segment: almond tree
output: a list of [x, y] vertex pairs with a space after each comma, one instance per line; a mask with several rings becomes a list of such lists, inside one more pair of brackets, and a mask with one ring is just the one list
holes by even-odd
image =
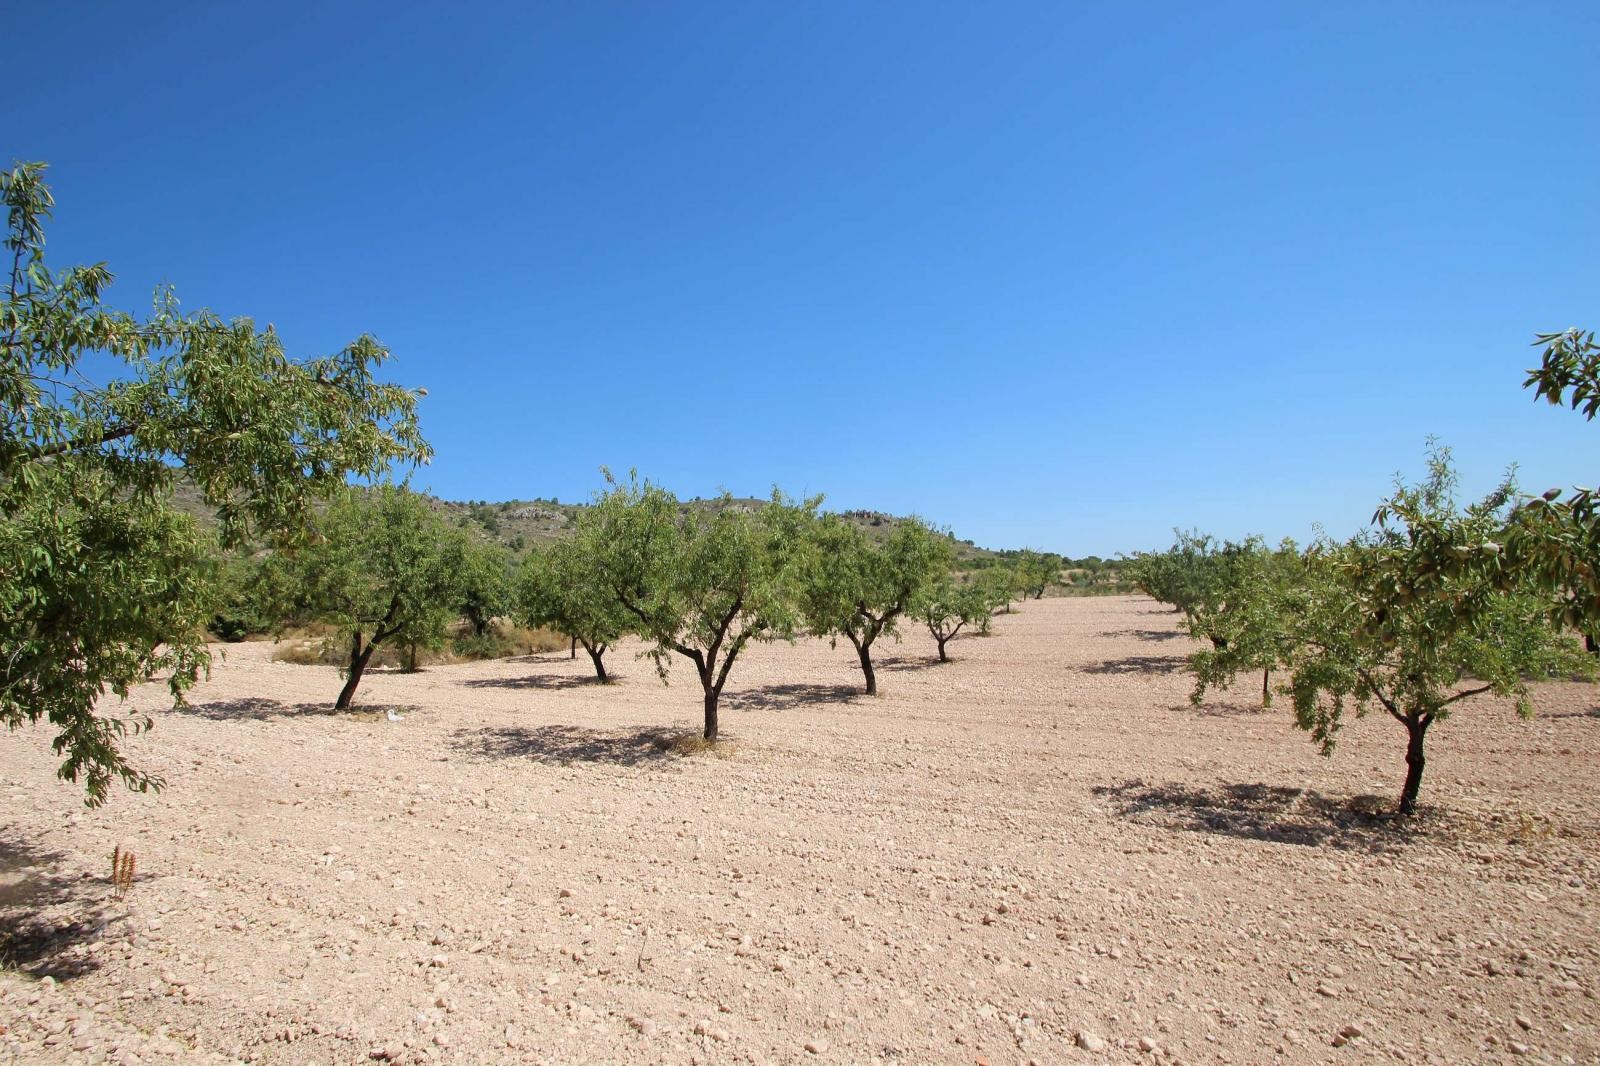
[[775, 491], [770, 502], [753, 510], [725, 495], [714, 509], [682, 509], [672, 493], [632, 477], [626, 485], [615, 481], [580, 518], [580, 530], [592, 538], [606, 586], [633, 620], [633, 628], [656, 646], [651, 653], [663, 682], [667, 681], [672, 653], [691, 660], [703, 690], [704, 738], [717, 740], [719, 700], [735, 661], [750, 641], [793, 640], [801, 622], [795, 603], [795, 586], [806, 524], [814, 520], [819, 498], [796, 504]]
[[1267, 549], [1258, 538], [1250, 538], [1234, 553], [1216, 595], [1192, 606], [1185, 623], [1190, 634], [1208, 639], [1211, 645], [1190, 655], [1190, 665], [1197, 681], [1190, 700], [1199, 705], [1210, 687], [1230, 688], [1240, 671], [1261, 671], [1261, 705], [1268, 708], [1272, 703], [1271, 675], [1293, 647], [1293, 625], [1305, 608], [1305, 563], [1294, 541], [1285, 540], [1275, 552]]
[[1016, 566], [1024, 598], [1040, 599], [1048, 588], [1059, 581], [1062, 557], [1054, 553], [1043, 553], [1030, 549], [1023, 549], [1017, 557]]
[[1402, 814], [1414, 813], [1425, 766], [1425, 737], [1431, 726], [1447, 718], [1461, 702], [1486, 694], [1516, 697], [1519, 714], [1532, 715], [1527, 681], [1593, 671], [1588, 657], [1549, 623], [1546, 598], [1523, 579], [1500, 577], [1502, 550], [1498, 541], [1515, 488], [1508, 481], [1485, 499], [1458, 512], [1454, 499], [1456, 479], [1443, 448], [1430, 455], [1430, 475], [1419, 487], [1400, 486], [1375, 514], [1375, 528], [1342, 544], [1322, 542], [1311, 549], [1304, 609], [1295, 621], [1285, 661], [1297, 721], [1330, 754], [1347, 710], [1359, 716], [1379, 707], [1405, 727], [1407, 771], [1398, 806]]
[[459, 554], [455, 562], [457, 584], [460, 596], [460, 612], [477, 638], [486, 636], [494, 619], [508, 611], [513, 557], [497, 543], [465, 534], [454, 539]]
[[419, 496], [402, 487], [384, 485], [371, 489], [350, 489], [338, 496], [316, 522], [313, 542], [295, 554], [286, 569], [286, 595], [299, 616], [332, 625], [348, 648], [344, 683], [334, 709], [347, 710], [375, 652], [382, 644], [438, 648], [450, 623], [459, 617], [461, 600], [460, 567], [465, 541], [463, 532], [449, 527]]
[[[1594, 488], [1579, 488], [1566, 496], [1554, 489], [1527, 503], [1514, 513], [1507, 539], [1508, 554], [1515, 566], [1527, 572], [1554, 600], [1552, 615], [1559, 623], [1582, 633], [1588, 651], [1600, 655], [1600, 495]], [[1592, 421], [1600, 410], [1600, 345], [1596, 344], [1594, 332], [1571, 329], [1560, 333], [1539, 335], [1534, 343], [1544, 348], [1540, 367], [1530, 370], [1523, 387], [1535, 387], [1535, 395], [1556, 406], [1567, 405]]]
[[961, 583], [947, 574], [922, 590], [910, 608], [911, 616], [927, 628], [937, 644], [939, 662], [951, 662], [946, 646], [968, 625], [986, 627], [993, 610], [990, 592], [977, 582]]
[[585, 523], [573, 538], [556, 542], [525, 558], [517, 586], [517, 611], [519, 620], [531, 626], [548, 625], [569, 636], [576, 646], [581, 644], [590, 657], [598, 680], [605, 684], [609, 679], [602, 657], [629, 630], [633, 618], [606, 584], [594, 541], [596, 526]]
[[213, 595], [214, 539], [172, 505], [172, 487], [180, 476], [196, 486], [221, 519], [220, 541], [230, 548], [254, 537], [282, 543], [303, 528], [314, 501], [340, 489], [351, 475], [376, 476], [394, 464], [427, 460], [430, 450], [417, 429], [416, 392], [378, 381], [373, 374], [389, 352], [367, 335], [330, 357], [291, 361], [271, 327], [259, 331], [248, 318], [226, 322], [207, 311], [183, 315], [169, 292], [143, 320], [103, 304], [113, 276], [104, 264], [52, 270], [44, 260], [45, 226], [55, 206], [40, 163], [23, 163], [0, 173], [10, 263], [0, 297], [0, 719], [12, 728], [46, 719], [54, 728], [61, 778], [85, 782], [88, 804], [102, 803], [114, 779], [139, 792], [160, 786], [160, 780], [127, 764], [119, 749], [122, 736], [150, 724], [95, 713], [106, 692], [125, 698], [132, 686], [160, 676], [177, 702], [209, 666], [203, 635]]
[[882, 634], [897, 635], [896, 623], [917, 596], [949, 568], [951, 554], [948, 541], [916, 517], [898, 523], [882, 543], [873, 540], [861, 528], [832, 514], [817, 521], [809, 532], [804, 571], [797, 590], [807, 629], [816, 636], [844, 636], [856, 651], [864, 677], [866, 695], [877, 695], [876, 677], [871, 656], [872, 645]]

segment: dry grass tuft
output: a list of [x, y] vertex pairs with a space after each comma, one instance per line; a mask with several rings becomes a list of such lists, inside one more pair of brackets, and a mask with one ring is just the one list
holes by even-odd
[[687, 756], [710, 754], [720, 758], [731, 758], [738, 750], [738, 744], [728, 740], [707, 740], [702, 734], [695, 732], [678, 734], [663, 734], [657, 737], [654, 742], [658, 750], [674, 755]]
[[136, 875], [136, 859], [132, 850], [124, 852], [118, 844], [114, 849], [112, 859], [112, 882], [115, 894], [118, 899], [125, 897], [132, 886]]
[[331, 653], [331, 643], [321, 638], [285, 638], [276, 645], [270, 655], [271, 661], [299, 665], [333, 665], [335, 660]]

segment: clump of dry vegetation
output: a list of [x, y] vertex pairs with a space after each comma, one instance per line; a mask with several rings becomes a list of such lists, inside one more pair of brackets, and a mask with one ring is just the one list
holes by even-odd
[[697, 732], [685, 732], [681, 733], [665, 733], [656, 737], [654, 742], [657, 749], [668, 754], [683, 756], [710, 754], [720, 758], [730, 758], [738, 752], [738, 746], [735, 742], [726, 740], [709, 740]]
[[112, 869], [111, 880], [115, 895], [119, 899], [124, 898], [131, 889], [136, 875], [136, 857], [132, 851], [125, 851], [119, 845], [114, 848], [112, 858]]
[[[491, 623], [483, 634], [474, 633], [469, 625], [457, 625], [445, 646], [437, 649], [413, 648], [401, 645], [379, 647], [373, 654], [371, 667], [382, 669], [418, 669], [431, 665], [485, 660], [563, 651], [569, 649], [569, 637], [548, 627], [528, 627], [497, 620]], [[337, 641], [326, 626], [315, 625], [286, 631], [270, 654], [273, 661], [295, 665], [341, 666], [347, 657], [345, 646]]]

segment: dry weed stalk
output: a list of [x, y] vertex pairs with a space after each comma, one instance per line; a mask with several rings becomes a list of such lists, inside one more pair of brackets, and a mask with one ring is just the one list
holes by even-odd
[[124, 852], [119, 845], [114, 848], [112, 859], [112, 882], [117, 899], [123, 898], [131, 888], [135, 877], [136, 865], [135, 854], [131, 851]]

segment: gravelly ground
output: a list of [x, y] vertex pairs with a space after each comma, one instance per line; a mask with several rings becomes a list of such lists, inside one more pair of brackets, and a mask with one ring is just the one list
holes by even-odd
[[[1261, 712], [1247, 690], [1192, 708], [1172, 616], [1142, 598], [1038, 601], [996, 621], [996, 636], [953, 643], [957, 663], [935, 666], [926, 633], [882, 649], [881, 698], [854, 697], [853, 652], [816, 641], [757, 648], [735, 669], [723, 718], [734, 756], [663, 754], [655, 737], [695, 724], [699, 692], [686, 669], [665, 689], [631, 646], [613, 655], [621, 683], [599, 688], [564, 654], [370, 677], [358, 698], [368, 707], [399, 707], [402, 719], [324, 714], [339, 685], [333, 669], [271, 664], [266, 645], [233, 646], [187, 712], [164, 711], [158, 689], [137, 694], [158, 728], [132, 745], [138, 763], [167, 774], [168, 790], [86, 812], [74, 787], [54, 782], [44, 734], [24, 731], [0, 743], [0, 784], [8, 793], [0, 866], [9, 968], [0, 973], [1, 1052], [26, 1061], [495, 1062], [1337, 1062], [1513, 1059], [1600, 1063], [1600, 688], [1587, 684], [1544, 686], [1539, 720], [1521, 723], [1504, 702], [1470, 704], [1432, 736], [1423, 819], [1406, 831], [1361, 812], [1365, 794], [1393, 798], [1401, 779], [1402, 731], [1384, 716], [1359, 722], [1326, 761], [1280, 710]], [[117, 844], [136, 852], [139, 878], [126, 900], [111, 898], [108, 855]]]

